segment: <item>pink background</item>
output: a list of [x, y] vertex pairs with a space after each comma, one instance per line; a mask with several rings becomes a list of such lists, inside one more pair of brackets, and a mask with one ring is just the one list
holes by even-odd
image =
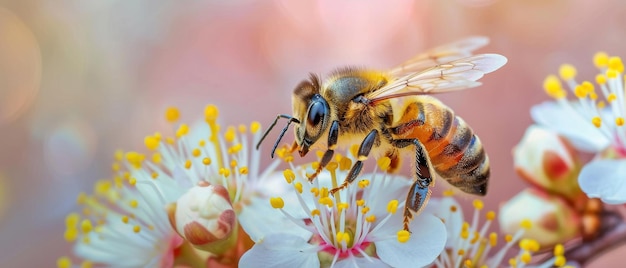
[[[499, 71], [484, 78], [482, 87], [470, 91], [441, 95], [441, 99], [466, 120], [480, 137], [491, 158], [492, 175], [489, 195], [484, 199], [488, 209], [497, 209], [501, 202], [514, 195], [526, 185], [513, 173], [511, 151], [530, 123], [529, 107], [548, 99], [541, 86], [545, 75], [557, 72], [559, 64], [567, 61], [577, 66], [581, 77], [592, 80], [596, 72], [591, 62], [592, 53], [602, 50], [614, 55], [626, 56], [626, 2], [615, 0], [588, 1], [582, 0], [505, 0], [371, 1], [367, 5], [362, 1], [253, 1], [249, 0], [179, 1], [151, 0], [127, 1], [55, 1], [23, 0], [0, 2], [0, 118], [0, 259], [5, 267], [53, 266], [58, 256], [69, 254], [70, 246], [63, 240], [64, 216], [75, 208], [75, 197], [81, 191], [90, 192], [94, 180], [108, 177], [113, 153], [117, 148], [143, 150], [143, 137], [156, 131], [173, 131], [163, 118], [163, 110], [170, 105], [180, 106], [185, 122], [201, 118], [204, 105], [211, 103], [219, 106], [222, 122], [236, 124], [257, 120], [267, 125], [277, 113], [291, 113], [290, 96], [294, 86], [311, 72], [326, 74], [334, 68], [348, 64], [386, 69], [430, 47], [471, 35], [483, 35], [491, 38], [491, 44], [480, 52], [500, 53], [508, 57], [509, 63]], [[599, 260], [595, 267], [603, 267], [618, 259], [617, 253]]]

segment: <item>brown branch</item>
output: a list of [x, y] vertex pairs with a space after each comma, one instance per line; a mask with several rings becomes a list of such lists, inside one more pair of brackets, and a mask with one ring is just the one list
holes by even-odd
[[617, 213], [608, 211], [604, 211], [601, 216], [602, 227], [599, 236], [595, 239], [590, 241], [586, 241], [573, 247], [566, 249], [565, 256], [568, 262], [575, 262], [583, 266], [590, 261], [615, 248], [626, 242], [626, 223], [622, 217]]

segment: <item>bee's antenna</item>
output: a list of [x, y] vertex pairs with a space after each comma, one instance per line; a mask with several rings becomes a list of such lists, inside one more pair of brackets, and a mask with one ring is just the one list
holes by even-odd
[[263, 135], [257, 144], [256, 147], [257, 151], [259, 149], [260, 145], [272, 129], [276, 124], [278, 120], [278, 119], [283, 118], [288, 119], [287, 125], [283, 128], [273, 148], [271, 154], [271, 156], [273, 159], [275, 151], [278, 146], [279, 143], [286, 132], [291, 123], [295, 122], [295, 123], [299, 124], [300, 122], [299, 120], [292, 116], [283, 114], [279, 114]]

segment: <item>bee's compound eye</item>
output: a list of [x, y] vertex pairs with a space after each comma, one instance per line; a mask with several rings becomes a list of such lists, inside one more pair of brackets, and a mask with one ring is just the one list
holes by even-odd
[[310, 107], [309, 112], [307, 118], [307, 123], [312, 126], [316, 126], [317, 125], [321, 122], [324, 117], [326, 113], [326, 108], [324, 104], [320, 102], [314, 102]]

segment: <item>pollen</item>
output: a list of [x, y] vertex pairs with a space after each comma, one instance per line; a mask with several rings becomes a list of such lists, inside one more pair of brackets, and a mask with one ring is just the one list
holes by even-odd
[[593, 117], [591, 121], [594, 126], [598, 128], [600, 128], [602, 123], [602, 121], [600, 117], [598, 116], [594, 116], [596, 117]]
[[153, 179], [157, 179], [159, 175], [157, 172], [152, 172], [151, 175], [152, 180]]
[[453, 205], [450, 206], [450, 211], [452, 212], [456, 212], [458, 210], [457, 206]]
[[80, 219], [80, 217], [78, 213], [71, 213], [67, 215], [65, 219], [66, 227], [70, 228], [71, 227], [76, 227]]
[[120, 164], [116, 162], [112, 164], [112, 169], [115, 173], [116, 172], [120, 170]]
[[155, 150], [158, 148], [159, 144], [159, 140], [153, 136], [146, 136], [144, 139], [144, 143], [146, 147], [150, 150]]
[[536, 252], [540, 249], [540, 245], [536, 240], [530, 239], [522, 239], [519, 243], [520, 248], [531, 252]]
[[247, 167], [246, 166], [242, 166], [244, 167], [239, 168], [239, 173], [242, 175], [247, 175], [249, 171]]
[[172, 123], [177, 121], [180, 117], [180, 112], [178, 108], [174, 107], [168, 107], [165, 112], [165, 117], [168, 122]]
[[370, 215], [369, 217], [368, 215], [365, 219], [367, 222], [372, 223], [376, 220], [376, 216], [374, 215]]
[[336, 240], [339, 244], [340, 243], [344, 241], [345, 241], [346, 244], [350, 242], [351, 239], [349, 234], [346, 232], [337, 232], [336, 236]]
[[320, 196], [323, 197], [327, 197], [329, 196], [329, 192], [328, 188], [324, 187], [323, 187], [321, 188], [320, 189]]
[[72, 263], [70, 258], [65, 256], [64, 257], [60, 257], [57, 261], [57, 267], [60, 268], [70, 268], [72, 267]]
[[348, 209], [349, 208], [349, 204], [345, 202], [340, 202], [342, 203], [339, 203], [338, 202], [337, 207], [340, 212], [345, 209]]
[[207, 157], [206, 157], [204, 158], [203, 158], [202, 162], [203, 164], [208, 166], [209, 165], [211, 164], [211, 159]]
[[370, 182], [369, 180], [362, 180], [358, 182], [358, 187], [362, 189], [363, 189], [369, 186]]
[[186, 124], [181, 124], [177, 130], [176, 132], [176, 136], [177, 138], [181, 138], [181, 137], [186, 135], [188, 133], [189, 129], [188, 125]]
[[133, 166], [137, 168], [139, 168], [141, 167], [141, 163], [145, 158], [146, 157], [142, 154], [135, 152], [127, 152], [125, 155], [127, 161]]
[[391, 159], [388, 157], [383, 157], [379, 159], [378, 159], [377, 163], [380, 169], [384, 171], [387, 171], [389, 168], [391, 163]]
[[504, 238], [507, 243], [509, 243], [513, 240], [513, 236], [509, 234], [507, 234]]
[[320, 214], [320, 210], [318, 209], [313, 209], [311, 212], [311, 216], [319, 216]]
[[138, 206], [138, 201], [134, 199], [133, 199], [129, 201], [129, 205], [133, 208], [137, 208]]
[[546, 93], [553, 98], [557, 99], [561, 99], [566, 97], [566, 91], [563, 89], [559, 80], [556, 76], [552, 75], [549, 75], [544, 81], [543, 86]]
[[311, 188], [310, 192], [314, 195], [312, 196], [318, 197], [319, 195], [319, 189], [317, 188]]
[[449, 197], [454, 196], [454, 191], [452, 189], [448, 189], [444, 191], [443, 194], [444, 197]]
[[286, 169], [283, 171], [283, 175], [287, 183], [292, 183], [295, 179], [295, 173], [290, 169]]
[[68, 228], [64, 233], [64, 239], [68, 242], [72, 242], [76, 240], [78, 236], [78, 229], [74, 228]]
[[260, 130], [261, 126], [261, 124], [257, 121], [255, 121], [250, 124], [250, 129], [251, 133], [255, 134], [256, 133]]
[[497, 244], [497, 233], [493, 232], [489, 234], [489, 243], [491, 247], [495, 247]]
[[278, 209], [282, 209], [284, 206], [284, 202], [282, 198], [280, 197], [272, 197], [274, 198], [270, 198], [270, 203], [272, 207]]
[[294, 184], [294, 187], [298, 192], [299, 193], [301, 194], [303, 191], [303, 187], [302, 183], [298, 182]]
[[201, 150], [198, 148], [194, 148], [192, 151], [192, 155], [195, 157], [199, 157], [201, 154]]
[[608, 68], [620, 73], [624, 72], [624, 66], [620, 57], [614, 56], [612, 57], [610, 57], [608, 61]]
[[213, 123], [215, 123], [219, 114], [219, 110], [218, 110], [217, 106], [213, 105], [207, 105], [205, 108], [204, 113], [206, 122], [210, 124]]
[[560, 77], [564, 80], [568, 80], [572, 79], [576, 76], [577, 72], [576, 68], [573, 65], [569, 64], [562, 64], [559, 69], [559, 73]]
[[85, 220], [81, 221], [81, 231], [86, 234], [92, 231], [93, 229], [93, 227], [91, 221], [87, 219], [83, 219]]
[[366, 206], [365, 206], [361, 209], [361, 213], [363, 214], [367, 214], [370, 210], [370, 208]]
[[606, 84], [606, 76], [602, 74], [597, 74], [599, 75], [596, 75], [595, 79], [597, 84], [601, 85]]
[[566, 262], [566, 258], [564, 256], [560, 255], [559, 256], [555, 256], [554, 265], [554, 266], [558, 267], [562, 267], [565, 266]]
[[473, 202], [473, 205], [476, 210], [482, 210], [484, 206], [484, 204], [481, 200], [477, 199], [476, 198]]
[[125, 215], [121, 217], [121, 219], [124, 224], [128, 224], [129, 221], [129, 217]]
[[398, 242], [403, 243], [407, 242], [410, 238], [410, 232], [409, 232], [406, 230], [401, 230], [397, 232], [397, 238]]
[[574, 92], [575, 96], [582, 99], [582, 98], [586, 98], [588, 94], [587, 90], [581, 85], [577, 85], [579, 86], [576, 86]]
[[395, 214], [397, 210], [398, 206], [398, 200], [392, 200], [388, 202], [387, 207], [387, 212], [391, 214]]
[[133, 225], [133, 232], [138, 233], [141, 231], [141, 227], [139, 225], [135, 225], [134, 227]]
[[490, 211], [486, 213], [486, 219], [489, 221], [493, 221], [495, 219], [496, 215], [496, 213], [494, 211]]
[[161, 155], [158, 153], [154, 153], [152, 156], [152, 162], [153, 162], [157, 164], [161, 162]]
[[608, 66], [609, 60], [609, 56], [604, 52], [596, 52], [593, 58], [594, 65], [598, 68], [604, 68]]
[[331, 198], [327, 196], [325, 197], [323, 197], [319, 199], [319, 203], [323, 205], [326, 205], [327, 207], [331, 207], [333, 206], [333, 202]]
[[526, 251], [527, 252], [522, 253], [522, 255], [520, 257], [521, 261], [525, 264], [527, 264], [531, 262], [532, 258], [532, 257], [530, 253]]
[[356, 205], [359, 206], [364, 206], [365, 204], [365, 200], [361, 199], [357, 200], [356, 201]]
[[89, 261], [83, 261], [80, 266], [82, 268], [89, 268], [93, 267], [93, 263]]
[[560, 256], [564, 255], [565, 249], [564, 251], [564, 246], [562, 244], [558, 244], [554, 246], [553, 254], [556, 256]]
[[470, 259], [466, 259], [464, 263], [465, 267], [469, 268], [473, 267], [473, 263], [472, 262]]
[[237, 167], [238, 163], [237, 161], [233, 159], [232, 161], [231, 159], [230, 166], [233, 168]]
[[617, 117], [615, 120], [616, 125], [619, 126], [623, 126], [625, 122], [624, 118], [622, 117]]
[[351, 154], [355, 157], [358, 157], [358, 153], [360, 146], [359, 144], [353, 144], [350, 148], [349, 150]]
[[187, 161], [186, 159], [184, 166], [186, 169], [190, 169], [192, 166], [192, 161], [188, 159]]
[[606, 72], [606, 76], [610, 79], [612, 79], [617, 78], [618, 74], [618, 72], [616, 70], [612, 69], [608, 69]]
[[219, 174], [225, 177], [229, 177], [230, 175], [230, 170], [226, 168], [220, 168], [218, 172], [218, 174]]
[[344, 157], [339, 161], [339, 166], [340, 170], [349, 170], [351, 168], [352, 164], [352, 160], [350, 158]]
[[137, 181], [136, 182], [136, 178], [132, 177], [129, 179], [129, 183], [131, 186], [135, 186]]
[[330, 171], [330, 172], [334, 172], [339, 166], [336, 162], [331, 162], [327, 164], [326, 169]]
[[229, 142], [233, 142], [234, 141], [236, 137], [236, 133], [234, 127], [231, 126], [230, 128], [229, 126], [224, 134], [224, 138]]

